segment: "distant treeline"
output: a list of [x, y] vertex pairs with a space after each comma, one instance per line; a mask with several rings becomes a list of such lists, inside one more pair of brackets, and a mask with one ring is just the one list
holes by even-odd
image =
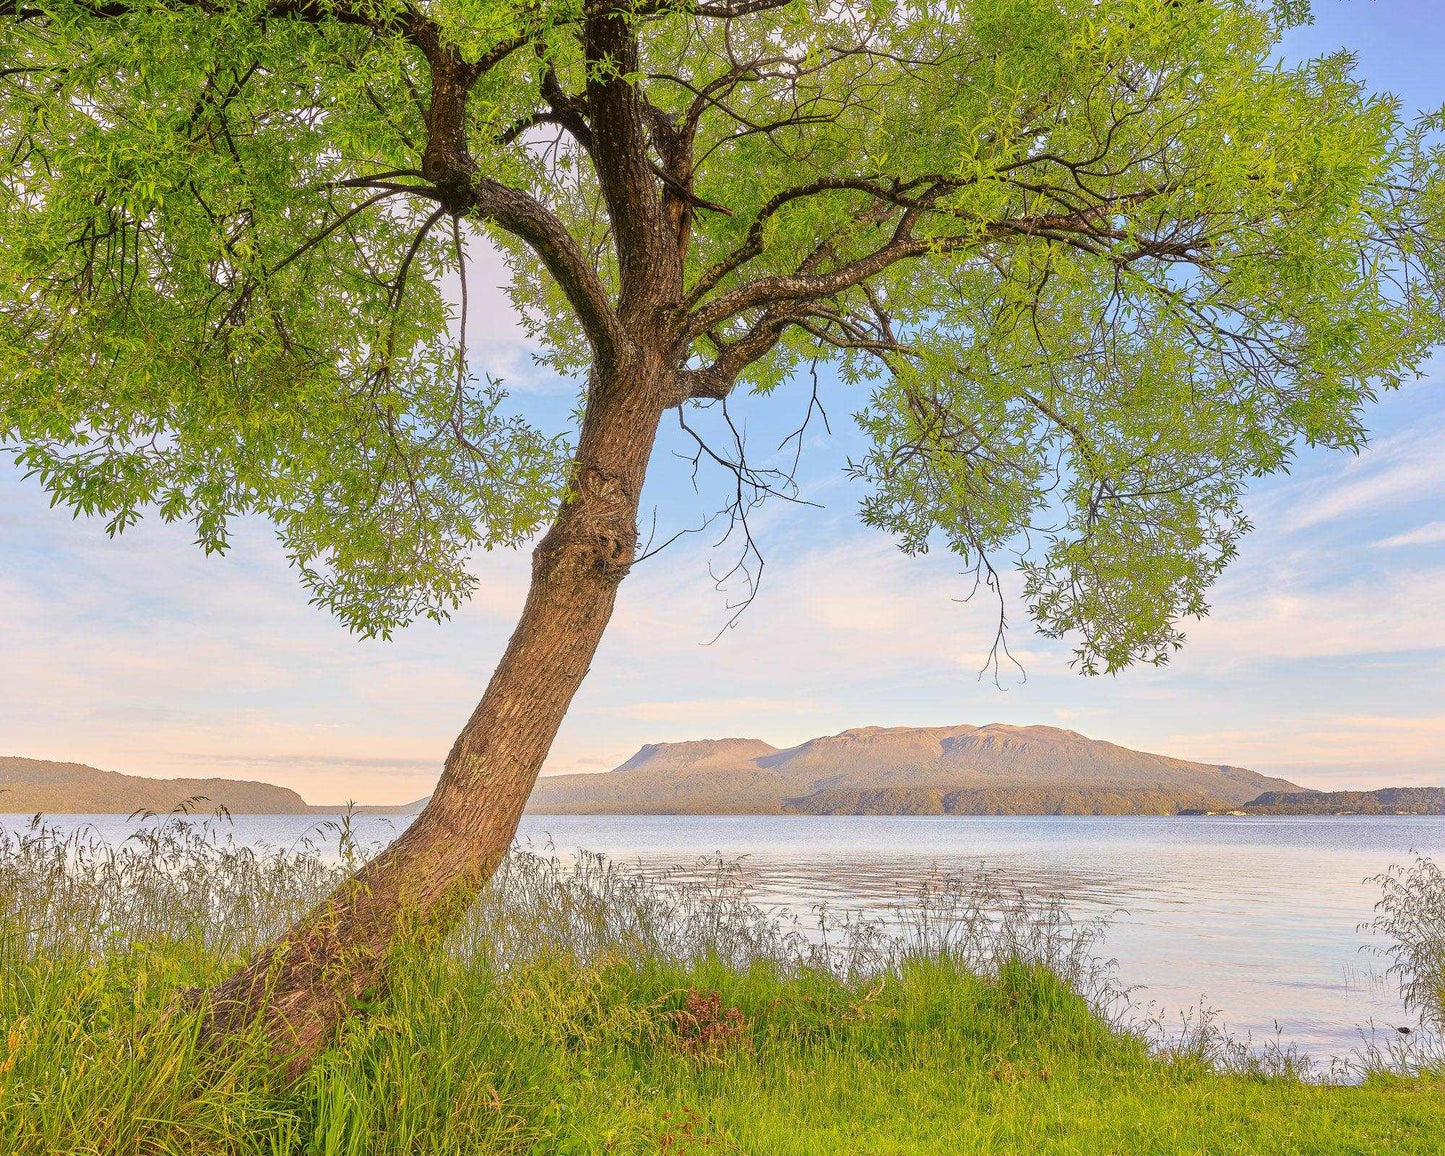
[[1306, 792], [1265, 792], [1239, 809], [1251, 814], [1291, 815], [1302, 814], [1374, 814], [1445, 815], [1445, 787], [1394, 787], [1368, 791]]
[[1004, 788], [951, 790], [901, 787], [873, 789], [828, 789], [784, 801], [784, 813], [820, 815], [949, 815], [966, 816], [1067, 815], [1087, 816], [1170, 815], [1193, 809], [1198, 813], [1232, 806], [1215, 796], [1161, 789], [1090, 787], [1033, 788], [1013, 785]]

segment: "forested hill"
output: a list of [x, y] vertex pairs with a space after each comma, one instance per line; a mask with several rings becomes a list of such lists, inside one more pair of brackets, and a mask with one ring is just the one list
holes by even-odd
[[1300, 792], [1269, 791], [1239, 808], [1250, 814], [1273, 815], [1445, 815], [1445, 787], [1392, 787], [1372, 791]]

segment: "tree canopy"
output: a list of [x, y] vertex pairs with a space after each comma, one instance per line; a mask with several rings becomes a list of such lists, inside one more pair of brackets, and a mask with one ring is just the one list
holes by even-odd
[[804, 366], [826, 359], [860, 389], [862, 515], [914, 551], [944, 543], [976, 566], [1017, 550], [1032, 616], [1046, 635], [1072, 638], [1085, 671], [1165, 658], [1248, 527], [1240, 501], [1249, 478], [1286, 468], [1301, 443], [1358, 449], [1365, 402], [1415, 372], [1441, 335], [1442, 199], [1437, 117], [1412, 121], [1393, 98], [1368, 92], [1345, 54], [1287, 67], [1278, 40], [1297, 8], [1216, 0], [0, 0], [0, 437], [58, 501], [124, 528], [148, 508], [192, 523], [205, 549], [224, 548], [229, 519], [250, 511], [269, 516], [318, 601], [367, 634], [449, 611], [468, 593], [473, 551], [526, 540], [568, 492], [572, 440], [531, 429], [469, 365], [459, 310], [447, 294], [481, 235], [507, 256], [512, 300], [552, 366], [579, 379], [580, 412], [643, 344], [673, 366], [679, 407], [775, 389]]

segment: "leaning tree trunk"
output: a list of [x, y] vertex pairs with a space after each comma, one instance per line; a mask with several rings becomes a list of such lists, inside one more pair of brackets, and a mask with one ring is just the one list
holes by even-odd
[[320, 1050], [356, 999], [379, 982], [398, 934], [441, 932], [459, 916], [496, 869], [511, 845], [523, 808], [561, 722], [589, 667], [613, 609], [617, 587], [634, 558], [639, 497], [664, 400], [661, 374], [646, 374], [592, 388], [579, 440], [571, 489], [551, 528], [534, 552], [531, 583], [520, 620], [479, 704], [449, 753], [434, 795], [412, 825], [389, 847], [209, 996], [209, 1032], [222, 1036], [263, 1018], [268, 1034], [295, 1071]]

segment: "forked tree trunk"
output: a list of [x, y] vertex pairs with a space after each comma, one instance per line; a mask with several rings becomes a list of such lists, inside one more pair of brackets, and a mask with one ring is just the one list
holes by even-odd
[[440, 933], [457, 918], [497, 868], [512, 842], [524, 805], [574, 695], [586, 674], [613, 610], [617, 586], [634, 559], [639, 496], [667, 390], [661, 372], [645, 372], [592, 390], [577, 449], [572, 491], [534, 555], [531, 584], [520, 620], [482, 699], [449, 754], [435, 792], [414, 823], [388, 848], [234, 976], [209, 993], [209, 1033], [222, 1036], [263, 1017], [269, 1035], [295, 1071], [322, 1048], [356, 999], [378, 985], [397, 935]]

